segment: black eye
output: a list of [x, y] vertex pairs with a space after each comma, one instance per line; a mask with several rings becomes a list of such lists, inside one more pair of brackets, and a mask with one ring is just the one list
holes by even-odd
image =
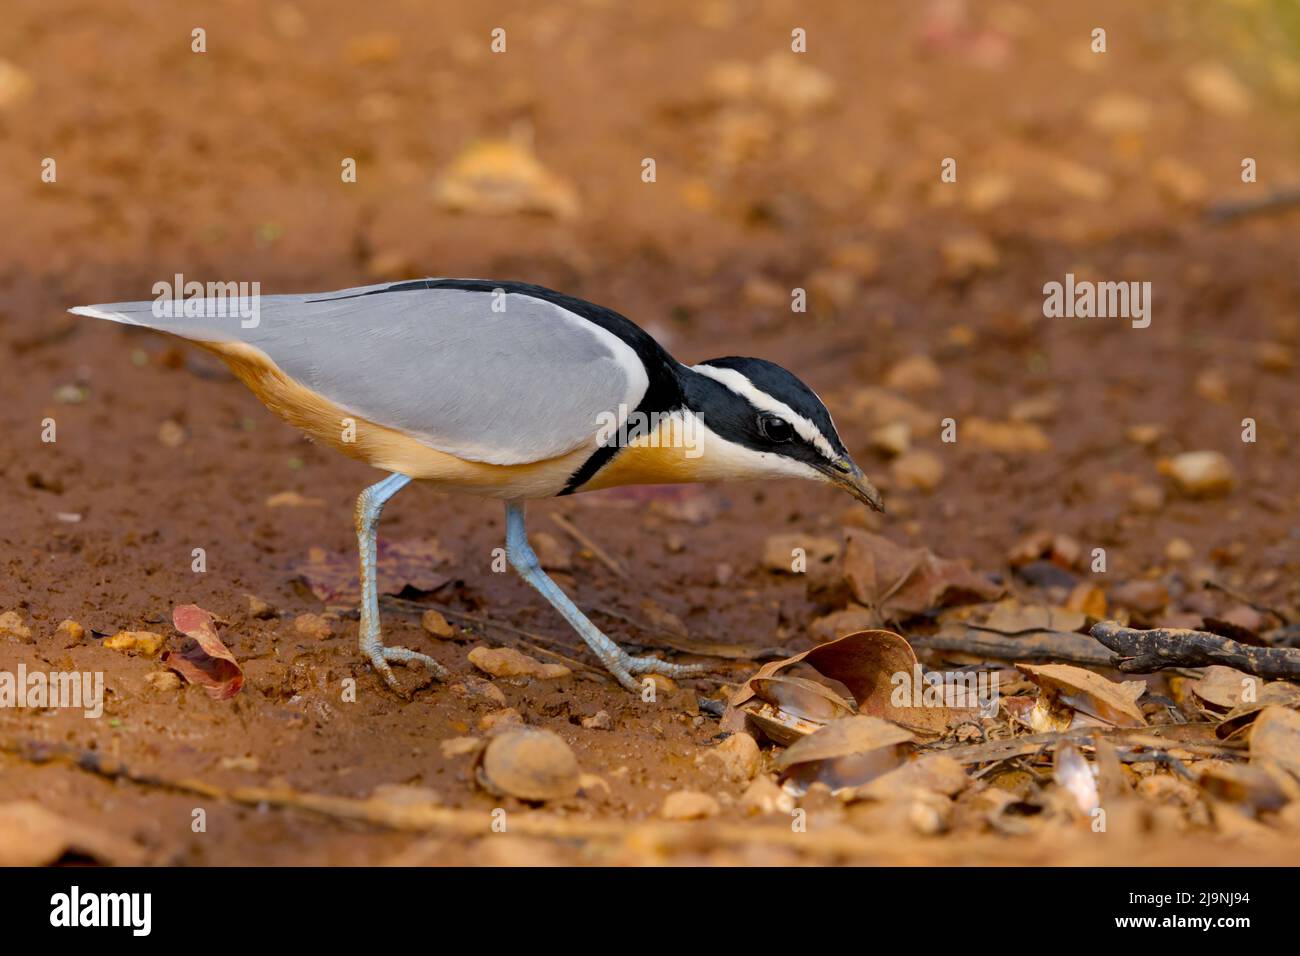
[[758, 418], [759, 431], [767, 439], [775, 443], [784, 443], [792, 441], [794, 436], [792, 426], [782, 419], [774, 416], [763, 415]]

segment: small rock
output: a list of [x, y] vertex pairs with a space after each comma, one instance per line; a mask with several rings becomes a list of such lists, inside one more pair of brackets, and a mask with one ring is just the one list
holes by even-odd
[[983, 272], [991, 272], [997, 269], [1000, 263], [1000, 255], [994, 243], [982, 234], [966, 234], [953, 236], [943, 241], [940, 250], [947, 278], [957, 281], [963, 281]]
[[187, 433], [184, 427], [174, 420], [167, 420], [160, 425], [157, 435], [159, 442], [166, 448], [177, 448], [186, 442]]
[[249, 772], [257, 772], [260, 768], [260, 761], [256, 756], [244, 754], [235, 756], [223, 757], [218, 762], [219, 769]]
[[656, 697], [661, 694], [669, 693], [675, 690], [677, 686], [675, 682], [670, 678], [664, 675], [655, 673], [636, 675], [636, 681], [644, 687], [646, 681], [650, 681], [655, 686]]
[[741, 797], [739, 805], [742, 812], [750, 815], [759, 814], [776, 814], [789, 815], [793, 811], [795, 804], [794, 797], [787, 793], [768, 775], [763, 775], [754, 779]]
[[1238, 77], [1224, 65], [1216, 62], [1206, 62], [1188, 69], [1184, 76], [1184, 83], [1188, 96], [1200, 107], [1219, 116], [1236, 117], [1248, 113], [1253, 105], [1250, 92]]
[[1158, 614], [1168, 605], [1170, 598], [1167, 588], [1159, 581], [1140, 580], [1128, 582], [1112, 590], [1110, 595], [1112, 604], [1126, 608], [1148, 617]]
[[1195, 451], [1181, 454], [1168, 461], [1164, 469], [1182, 493], [1192, 497], [1210, 497], [1223, 495], [1232, 490], [1236, 483], [1235, 469], [1227, 458], [1217, 451]]
[[151, 690], [161, 693], [168, 693], [178, 691], [181, 686], [181, 678], [175, 672], [168, 670], [150, 672], [144, 678], [144, 682]]
[[451, 625], [441, 613], [434, 609], [429, 609], [424, 612], [421, 619], [422, 628], [429, 634], [442, 639], [448, 639], [456, 636], [455, 628]]
[[269, 508], [288, 507], [321, 507], [324, 503], [322, 498], [302, 496], [299, 492], [290, 490], [271, 495], [265, 501], [265, 506]]
[[69, 641], [76, 642], [83, 639], [86, 632], [84, 626], [72, 619], [65, 619], [58, 626], [56, 634], [64, 635]]
[[891, 367], [885, 375], [884, 384], [888, 387], [908, 391], [921, 391], [938, 387], [944, 379], [939, 368], [928, 355], [916, 354], [903, 359]]
[[610, 714], [604, 710], [600, 710], [596, 714], [582, 719], [581, 724], [585, 729], [602, 730], [612, 730], [614, 726], [614, 722]]
[[564, 739], [551, 731], [531, 729], [510, 731], [494, 738], [485, 749], [476, 768], [476, 778], [482, 786], [496, 794], [513, 796], [526, 801], [538, 802], [568, 798], [577, 794], [580, 786], [580, 769], [576, 758]]
[[165, 639], [162, 635], [145, 631], [121, 631], [106, 639], [102, 645], [107, 648], [127, 652], [133, 652], [148, 656], [155, 656], [163, 646]]
[[447, 759], [475, 753], [482, 745], [481, 739], [473, 736], [463, 736], [443, 740], [439, 743], [442, 756]]
[[0, 634], [22, 643], [30, 643], [32, 639], [31, 629], [25, 624], [20, 614], [14, 611], [7, 611], [0, 615]]
[[293, 623], [294, 632], [300, 636], [318, 640], [324, 640], [332, 636], [332, 626], [330, 621], [322, 616], [312, 613], [306, 613], [297, 616]]
[[1164, 553], [1167, 560], [1176, 563], [1181, 563], [1189, 561], [1196, 555], [1193, 546], [1183, 538], [1173, 538], [1166, 544]]
[[494, 706], [505, 707], [507, 702], [504, 692], [496, 685], [490, 681], [470, 674], [463, 681], [453, 684], [447, 689], [458, 697], [469, 700], [483, 700]]
[[1226, 375], [1218, 369], [1208, 368], [1199, 373], [1194, 382], [1194, 390], [1199, 397], [1217, 404], [1226, 404], [1229, 400], [1230, 395], [1229, 391], [1230, 387]]
[[1255, 355], [1257, 363], [1263, 370], [1280, 373], [1288, 373], [1293, 369], [1295, 364], [1294, 353], [1289, 347], [1277, 342], [1264, 342], [1257, 345]]
[[522, 677], [533, 677], [541, 679], [552, 679], [571, 675], [571, 670], [564, 665], [552, 663], [544, 664], [511, 648], [491, 648], [479, 646], [470, 651], [468, 655], [469, 662], [481, 670], [495, 677], [511, 678]]
[[277, 614], [276, 609], [268, 602], [253, 594], [245, 594], [249, 617], [256, 619], [269, 619], [274, 618]]
[[898, 487], [902, 490], [919, 490], [929, 492], [938, 487], [944, 477], [945, 469], [943, 463], [938, 456], [930, 452], [918, 449], [906, 453], [894, 460], [890, 466], [891, 474]]
[[514, 708], [506, 708], [484, 715], [478, 722], [479, 730], [486, 732], [500, 732], [503, 728], [523, 726], [524, 722], [521, 714]]
[[899, 421], [875, 429], [869, 436], [872, 447], [891, 457], [903, 455], [911, 449], [911, 428], [906, 422]]
[[1145, 447], [1155, 444], [1164, 434], [1163, 426], [1156, 424], [1135, 424], [1125, 429], [1125, 438], [1134, 443]]
[[660, 810], [660, 816], [666, 820], [683, 821], [704, 819], [717, 815], [721, 809], [720, 805], [714, 797], [697, 791], [684, 790], [671, 793], [664, 801]]
[[1038, 425], [1028, 422], [1009, 421], [1005, 422], [993, 421], [975, 417], [958, 425], [958, 438], [987, 449], [1008, 453], [1041, 452], [1051, 450], [1051, 441]]
[[754, 778], [758, 771], [760, 763], [760, 753], [758, 745], [754, 738], [746, 732], [736, 732], [716, 746], [704, 751], [697, 759], [697, 765], [703, 765], [713, 762], [717, 763], [726, 779], [737, 782], [746, 782]]
[[1129, 502], [1133, 509], [1142, 513], [1158, 513], [1165, 505], [1165, 495], [1163, 489], [1157, 485], [1147, 483], [1134, 487], [1129, 494]]

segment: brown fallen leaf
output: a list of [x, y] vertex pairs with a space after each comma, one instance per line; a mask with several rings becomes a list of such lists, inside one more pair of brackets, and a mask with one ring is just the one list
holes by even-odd
[[1276, 706], [1294, 710], [1300, 710], [1300, 687], [1285, 681], [1273, 681], [1264, 685], [1255, 700], [1244, 700], [1231, 710], [1216, 727], [1216, 735], [1221, 739], [1228, 739], [1247, 730], [1265, 708]]
[[777, 757], [773, 764], [776, 770], [783, 771], [796, 764], [820, 761], [863, 754], [875, 750], [910, 742], [915, 739], [911, 733], [888, 721], [865, 715], [857, 715], [832, 721], [818, 731], [794, 743]]
[[[408, 586], [422, 592], [433, 592], [452, 580], [448, 575], [437, 573], [435, 568], [453, 559], [435, 540], [415, 541], [387, 541], [380, 539], [377, 548], [376, 570], [379, 592], [383, 594], [399, 594]], [[349, 608], [356, 606], [361, 597], [356, 550], [328, 551], [322, 548], [311, 548], [305, 559], [290, 562], [289, 571], [309, 588], [312, 593], [328, 607]]]
[[239, 664], [217, 635], [214, 617], [210, 612], [192, 604], [175, 607], [173, 613], [173, 622], [176, 629], [197, 642], [197, 646], [181, 653], [165, 652], [161, 659], [170, 669], [174, 670], [191, 683], [201, 686], [209, 696], [216, 700], [226, 700], [236, 695], [243, 686], [244, 676]]
[[1264, 684], [1260, 679], [1233, 668], [1221, 665], [1208, 666], [1200, 678], [1190, 682], [1189, 687], [1196, 696], [1207, 703], [1222, 710], [1231, 710], [1242, 704], [1243, 695], [1251, 700], [1258, 700]]
[[1020, 664], [1016, 667], [1042, 688], [1044, 692], [1054, 695], [1070, 707], [1087, 715], [1117, 726], [1129, 727], [1146, 725], [1147, 721], [1136, 701], [1147, 690], [1143, 681], [1114, 682], [1084, 668], [1063, 664], [1029, 665]]
[[[759, 695], [759, 686], [771, 697], [777, 687], [792, 693], [797, 684], [771, 684], [770, 680], [802, 662], [831, 682], [837, 682], [850, 693], [860, 714], [880, 717], [925, 734], [940, 734], [955, 716], [969, 712], [942, 706], [912, 706], [913, 695], [905, 694], [906, 707], [894, 703], [901, 684], [915, 682], [920, 669], [915, 653], [904, 638], [888, 630], [867, 630], [847, 635], [780, 661], [765, 664], [737, 690], [729, 702], [723, 721], [723, 730], [742, 731], [751, 712], [759, 715], [758, 730], [772, 729], [774, 724], [783, 728], [773, 740], [784, 743], [817, 730], [827, 722], [806, 712], [789, 713]], [[808, 696], [798, 698], [807, 706]]]
[[1252, 762], [1273, 761], [1295, 776], [1300, 779], [1300, 712], [1280, 706], [1269, 706], [1262, 711], [1253, 724], [1250, 739], [1250, 758]]
[[898, 767], [903, 761], [903, 747], [914, 739], [910, 733], [894, 724], [878, 718], [859, 715], [836, 720], [794, 743], [777, 757], [773, 767], [796, 789], [805, 790], [814, 783], [822, 783], [837, 795], [848, 795]]
[[902, 547], [884, 537], [856, 529], [846, 529], [843, 568], [844, 577], [858, 603], [878, 609], [883, 619], [912, 617], [941, 606], [993, 600], [1001, 596], [1005, 589], [973, 571], [962, 562], [939, 558], [927, 549]]
[[134, 842], [100, 828], [64, 817], [33, 801], [13, 801], [0, 804], [0, 867], [30, 867], [56, 864], [69, 854], [90, 858], [102, 865], [119, 866], [138, 866], [146, 862], [146, 851]]

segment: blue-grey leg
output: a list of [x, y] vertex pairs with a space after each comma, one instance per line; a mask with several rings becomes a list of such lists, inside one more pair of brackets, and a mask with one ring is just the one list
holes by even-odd
[[439, 679], [444, 679], [449, 675], [444, 667], [427, 655], [402, 647], [387, 647], [382, 644], [379, 612], [376, 568], [377, 554], [377, 527], [384, 504], [411, 481], [407, 475], [394, 474], [367, 488], [359, 495], [356, 508], [356, 526], [358, 538], [362, 595], [360, 610], [360, 649], [393, 690], [403, 692], [390, 667], [390, 662], [406, 664], [412, 661], [420, 662]]
[[702, 665], [680, 665], [650, 657], [633, 657], [597, 628], [544, 572], [527, 539], [523, 503], [509, 501], [506, 506], [506, 533], [507, 557], [511, 564], [573, 627], [605, 666], [625, 688], [637, 693], [641, 688], [633, 675], [651, 673], [673, 677], [690, 676], [706, 672]]

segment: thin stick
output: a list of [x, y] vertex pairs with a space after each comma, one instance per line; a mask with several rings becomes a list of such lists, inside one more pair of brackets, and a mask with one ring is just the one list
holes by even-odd
[[627, 573], [620, 564], [589, 537], [561, 514], [555, 513], [550, 516], [552, 521], [581, 545], [591, 552], [602, 564], [620, 578], [628, 579]]

